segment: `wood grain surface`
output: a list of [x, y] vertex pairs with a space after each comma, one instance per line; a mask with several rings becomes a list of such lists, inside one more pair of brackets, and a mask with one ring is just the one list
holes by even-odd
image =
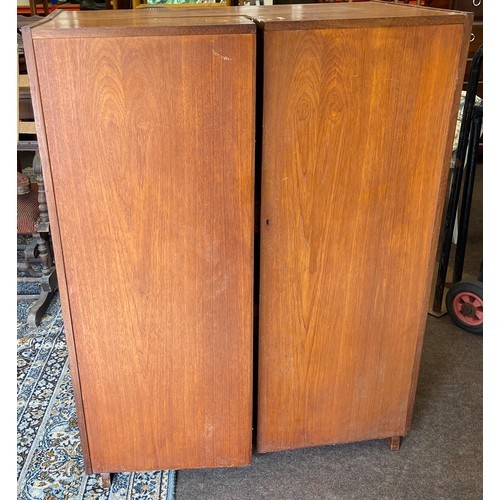
[[447, 10], [442, 10], [417, 6], [377, 1], [373, 2], [352, 3], [312, 4], [291, 6], [287, 5], [269, 7], [258, 8], [252, 12], [247, 12], [260, 28], [265, 31], [278, 30], [291, 30], [322, 29], [361, 26], [410, 26], [418, 24], [448, 24], [463, 23], [463, 13]]
[[69, 303], [70, 317], [65, 316], [75, 349], [71, 362], [77, 364], [82, 403], [92, 472], [107, 472], [238, 465], [249, 464], [251, 453], [254, 114], [255, 35], [250, 34], [127, 38], [39, 39], [33, 40], [40, 95], [39, 115], [43, 115], [51, 180], [51, 215], [57, 214], [55, 242], [65, 278], [61, 285]]
[[[33, 30], [33, 39], [52, 38], [79, 38], [88, 37], [92, 38], [144, 36], [175, 36], [193, 34], [222, 34], [251, 33], [255, 32], [255, 24], [246, 17], [234, 15], [230, 16], [224, 16], [221, 8], [216, 8], [219, 15], [205, 16], [164, 16], [150, 17], [137, 14], [135, 19], [129, 19], [117, 16], [102, 19], [97, 16], [88, 17], [75, 16], [71, 17], [65, 16], [66, 12], [56, 17], [51, 21], [42, 24]], [[81, 15], [80, 11], [69, 11]], [[88, 11], [92, 13], [96, 11]]]
[[179, 33], [188, 29], [207, 30], [230, 30], [234, 32], [242, 32], [251, 30], [252, 24], [248, 20], [252, 20], [263, 30], [302, 29], [372, 25], [381, 25], [450, 24], [460, 23], [465, 14], [452, 11], [421, 7], [411, 5], [377, 2], [363, 2], [358, 4], [348, 3], [279, 5], [266, 6], [200, 7], [153, 8], [111, 11], [57, 11], [59, 15], [53, 16], [34, 30], [33, 37], [38, 38], [88, 36], [108, 36], [153, 35]]
[[[76, 406], [76, 410], [85, 472], [92, 475], [92, 467], [90, 459], [85, 417], [81, 395], [80, 379], [72, 326], [71, 315], [64, 263], [64, 257], [61, 244], [59, 227], [48, 147], [44, 116], [41, 101], [40, 86], [32, 37], [32, 31], [30, 27], [23, 27], [22, 32], [24, 49], [28, 71], [30, 75], [30, 89], [37, 132], [37, 138], [43, 174], [49, 217], [51, 238], [53, 245], [54, 259], [56, 264], [59, 294], [64, 318], [65, 334], [70, 362], [70, 370]], [[49, 19], [61, 11], [56, 10], [44, 19]]]
[[270, 31], [264, 33], [264, 76], [259, 361], [257, 444], [258, 452], [404, 435], [408, 431], [407, 413], [412, 406], [435, 248], [435, 238], [443, 202], [443, 182], [447, 177], [451, 147], [450, 123], [458, 101], [457, 84], [463, 74], [467, 28], [460, 24], [297, 31]]

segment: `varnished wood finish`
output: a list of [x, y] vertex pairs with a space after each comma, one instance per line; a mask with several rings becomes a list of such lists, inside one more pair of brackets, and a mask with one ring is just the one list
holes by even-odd
[[[338, 28], [360, 26], [409, 26], [427, 24], [435, 25], [440, 24], [454, 24], [464, 17], [456, 12], [403, 4], [396, 4], [374, 1], [376, 2], [350, 3], [324, 4], [318, 6], [313, 4], [289, 6], [284, 5], [272, 7], [265, 11], [258, 11], [250, 14], [259, 28], [266, 31], [277, 30], [293, 30]], [[287, 7], [295, 7], [288, 10]], [[277, 7], [281, 7], [281, 11]]]
[[[466, 65], [469, 42], [473, 19], [472, 15], [467, 15], [463, 26], [464, 32], [459, 60], [459, 64], [457, 72], [457, 81], [455, 86], [452, 109], [450, 115], [450, 121], [448, 129], [448, 134], [445, 142], [446, 148], [442, 159], [443, 165], [441, 171], [441, 176], [437, 199], [433, 233], [430, 252], [430, 261], [428, 267], [425, 297], [429, 298], [434, 272], [435, 258], [437, 251], [441, 227], [443, 211], [448, 183], [450, 160], [452, 153], [452, 149], [461, 95], [461, 87], [459, 83], [463, 80]], [[417, 340], [411, 385], [409, 393], [409, 404], [407, 409], [406, 428], [406, 433], [410, 430], [418, 378], [419, 368], [425, 330], [425, 320], [428, 309], [428, 304], [423, 303], [422, 306], [422, 320]]]
[[41, 24], [59, 14], [60, 11], [55, 11], [45, 18], [30, 26], [22, 28], [23, 43], [27, 66], [30, 77], [30, 88], [36, 125], [38, 145], [44, 182], [53, 248], [57, 271], [59, 293], [64, 320], [66, 341], [70, 360], [70, 369], [76, 405], [76, 410], [79, 428], [82, 453], [84, 461], [85, 472], [90, 475], [92, 471], [87, 435], [86, 421], [81, 394], [81, 388], [78, 365], [78, 361], [75, 346], [68, 292], [64, 262], [64, 256], [61, 243], [55, 196], [51, 170], [46, 131], [37, 67], [32, 38], [32, 28]]
[[251, 19], [264, 30], [304, 29], [308, 28], [361, 26], [376, 24], [380, 25], [451, 24], [457, 23], [458, 12], [400, 4], [391, 4], [379, 2], [364, 2], [355, 6], [351, 3], [331, 4], [305, 4], [262, 6], [154, 8], [113, 11], [64, 11], [36, 31], [34, 37], [73, 36], [128, 36], [132, 33], [139, 35], [156, 35], [166, 33], [180, 32], [187, 29], [210, 30], [220, 29], [219, 25], [226, 25], [226, 30], [243, 31], [251, 29], [243, 18]]
[[258, 452], [404, 435], [408, 430], [409, 413], [413, 403], [437, 233], [451, 151], [450, 123], [456, 119], [457, 89], [465, 63], [464, 44], [468, 42], [469, 17], [453, 14], [457, 24], [386, 27], [374, 21], [373, 26], [295, 31], [264, 31], [264, 64], [260, 311], [257, 447]]
[[255, 36], [245, 28], [244, 34], [83, 38], [38, 37], [33, 29], [34, 58], [28, 59], [29, 71], [37, 73], [39, 83], [37, 109], [44, 122], [38, 131], [46, 133], [45, 166], [51, 178], [48, 211], [57, 216], [58, 233], [55, 241], [64, 277], [61, 287], [67, 302], [64, 312], [76, 375], [83, 442], [88, 440], [87, 470], [94, 472], [224, 466], [249, 464], [251, 455], [252, 299], [253, 267], [253, 181]]
[[211, 16], [191, 15], [182, 16], [166, 15], [148, 15], [148, 11], [133, 10], [111, 11], [102, 14], [92, 11], [66, 11], [40, 26], [33, 32], [33, 39], [52, 38], [90, 38], [146, 36], [172, 36], [202, 34], [222, 34], [255, 33], [255, 25], [243, 16], [234, 15], [224, 16], [225, 8], [215, 8]]

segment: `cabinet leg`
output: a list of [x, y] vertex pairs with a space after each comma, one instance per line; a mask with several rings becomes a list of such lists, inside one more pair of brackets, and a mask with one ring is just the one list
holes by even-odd
[[101, 473], [101, 479], [102, 487], [105, 489], [109, 489], [111, 485], [111, 474], [109, 473]]
[[389, 447], [391, 451], [396, 451], [400, 449], [401, 441], [401, 436], [393, 436], [387, 439]]

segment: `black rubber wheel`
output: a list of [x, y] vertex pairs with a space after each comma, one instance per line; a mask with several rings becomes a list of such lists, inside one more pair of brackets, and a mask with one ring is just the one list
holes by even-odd
[[451, 286], [446, 296], [446, 309], [452, 320], [456, 325], [467, 332], [479, 335], [483, 333], [483, 284], [479, 281], [460, 281]]

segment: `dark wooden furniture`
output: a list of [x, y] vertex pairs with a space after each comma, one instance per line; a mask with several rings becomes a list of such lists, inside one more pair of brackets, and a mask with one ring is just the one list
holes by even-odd
[[[26, 70], [23, 45], [19, 28], [41, 20], [41, 16], [31, 16], [27, 17], [17, 15], [18, 87], [18, 126], [17, 159], [18, 178], [23, 177], [21, 189], [18, 182], [17, 211], [18, 255], [18, 287], [17, 300], [35, 300], [29, 307], [27, 323], [30, 327], [38, 326], [58, 286], [55, 264], [53, 257], [49, 220], [45, 195], [44, 182], [38, 149], [35, 124], [30, 92], [30, 83]], [[33, 159], [32, 166], [36, 181], [32, 183], [30, 178], [22, 174], [21, 154], [30, 154]], [[26, 286], [32, 289], [27, 291]]]
[[23, 32], [28, 69], [34, 80], [33, 100], [60, 280], [61, 296], [86, 469], [87, 473], [242, 465], [250, 463], [251, 449], [254, 152], [255, 62], [255, 24], [245, 18], [162, 19], [133, 10], [97, 12], [61, 12]]
[[31, 327], [39, 325], [58, 287], [56, 270], [53, 255], [49, 219], [48, 215], [42, 171], [39, 153], [35, 152], [33, 163], [33, 169], [36, 176], [36, 182], [32, 183], [27, 190], [23, 187], [21, 195], [18, 188], [17, 205], [17, 234], [26, 238], [24, 243], [18, 243], [17, 251], [21, 256], [16, 267], [25, 275], [17, 277], [17, 284], [34, 286], [38, 289], [37, 293], [18, 292], [17, 300], [35, 300], [28, 310], [27, 324]]
[[30, 15], [28, 16], [44, 15], [45, 16], [56, 9], [60, 9], [79, 10], [80, 8], [79, 3], [69, 3], [69, 2], [53, 4], [47, 0], [40, 1], [36, 1], [30, 0], [28, 5], [17, 5], [17, 15]]
[[[469, 50], [467, 56], [467, 63], [463, 88], [464, 92], [467, 89], [468, 77], [470, 73], [473, 57], [477, 50], [483, 43], [483, 0], [450, 0], [450, 8], [461, 11], [473, 12], [474, 18], [471, 32]], [[483, 98], [483, 73], [481, 72], [479, 83], [477, 90], [477, 95]]]
[[36, 0], [31, 0], [29, 1], [30, 11], [30, 15], [33, 16], [37, 15], [37, 5], [41, 3], [43, 6], [43, 13], [46, 15], [50, 14], [49, 13], [49, 1], [47, 0], [38, 1]]
[[388, 437], [393, 449], [410, 428], [432, 274], [458, 104], [469, 41], [471, 15], [432, 9], [372, 2], [330, 4], [330, 13], [305, 4], [298, 10], [256, 17], [257, 26], [263, 31], [263, 98], [262, 175], [257, 451], [262, 452]]
[[18, 91], [17, 95], [18, 99], [18, 139], [17, 143], [18, 159], [18, 170], [20, 170], [20, 158], [19, 156], [21, 151], [30, 151], [34, 153], [38, 148], [32, 103], [30, 89], [30, 84], [25, 61], [23, 42], [21, 34], [21, 28], [39, 21], [44, 18], [41, 16], [29, 16], [17, 15], [17, 51]]

